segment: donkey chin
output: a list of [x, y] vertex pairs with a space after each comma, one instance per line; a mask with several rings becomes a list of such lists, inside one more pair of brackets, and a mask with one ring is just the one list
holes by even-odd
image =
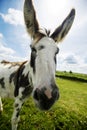
[[35, 101], [35, 105], [41, 110], [45, 111], [50, 109], [53, 104], [59, 99], [59, 91], [57, 86], [56, 85], [54, 89], [53, 87], [53, 89], [50, 93], [48, 88], [47, 90], [46, 87], [44, 87], [41, 89], [36, 88], [36, 89], [33, 94], [33, 97]]

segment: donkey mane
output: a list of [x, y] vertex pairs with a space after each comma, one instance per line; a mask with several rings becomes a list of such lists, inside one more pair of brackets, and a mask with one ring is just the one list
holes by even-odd
[[27, 61], [23, 62], [25, 61], [21, 62], [11, 62], [4, 60], [3, 61], [2, 59], [1, 64], [5, 66], [8, 65], [9, 65], [9, 69], [13, 67], [19, 66], [17, 67], [19, 67], [24, 63]]
[[50, 36], [51, 31], [50, 30], [45, 28], [42, 28], [38, 31], [41, 33], [45, 36], [51, 37]]

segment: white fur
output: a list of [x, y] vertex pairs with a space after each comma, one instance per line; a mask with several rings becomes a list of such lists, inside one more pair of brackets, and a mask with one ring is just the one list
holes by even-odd
[[[0, 84], [0, 96], [3, 97], [8, 97], [13, 98], [14, 96], [14, 86], [15, 88], [13, 81], [10, 85], [9, 79], [10, 75], [19, 68], [17, 67], [19, 66], [11, 67], [11, 64], [6, 65], [2, 64], [0, 64], [0, 79], [3, 78], [4, 78], [4, 84], [5, 82], [4, 86], [5, 84], [5, 88], [4, 90]], [[9, 68], [10, 67], [12, 68]], [[3, 70], [4, 70], [4, 71], [3, 72]]]
[[[38, 88], [39, 86], [40, 90], [43, 86], [47, 86], [49, 88], [51, 81], [51, 80], [55, 80], [55, 73], [56, 65], [55, 67], [54, 57], [57, 50], [57, 46], [54, 41], [53, 39], [46, 37], [42, 38], [38, 43], [39, 44], [32, 45], [36, 48], [37, 52], [37, 56], [35, 64], [36, 62], [36, 70], [35, 75], [31, 76], [35, 79], [33, 79], [34, 89]], [[40, 45], [41, 46], [43, 45], [45, 48], [41, 50], [39, 50]]]
[[[14, 109], [14, 111], [12, 117], [12, 121], [11, 119], [12, 123], [12, 130], [16, 130], [18, 125], [18, 123], [20, 120], [20, 116], [17, 117], [16, 115], [18, 111], [17, 109], [21, 109], [23, 103], [24, 102], [19, 99], [22, 97], [22, 93], [24, 89], [25, 88], [21, 88], [19, 89], [19, 93], [18, 97], [15, 98]], [[17, 108], [16, 106], [15, 108], [15, 104], [18, 104]]]

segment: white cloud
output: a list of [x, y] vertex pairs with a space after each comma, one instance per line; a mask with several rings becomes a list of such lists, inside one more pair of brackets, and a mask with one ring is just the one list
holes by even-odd
[[17, 55], [16, 51], [9, 47], [7, 47], [1, 43], [0, 44], [0, 62], [2, 60], [15, 61], [23, 61], [27, 59], [28, 58], [24, 58]]
[[85, 57], [85, 63], [87, 63], [87, 57]]
[[9, 55], [10, 54], [14, 54], [15, 52], [13, 49], [6, 47], [2, 44], [0, 42], [0, 54], [5, 53], [3, 54]]
[[71, 64], [77, 64], [77, 60], [76, 57], [72, 56], [74, 55], [71, 55], [67, 56], [64, 60], [66, 63]]
[[83, 59], [79, 56], [81, 55], [77, 55], [72, 53], [62, 53], [64, 54], [59, 54], [57, 58], [58, 63], [57, 68], [59, 70], [61, 70], [66, 71], [64, 70], [68, 71], [72, 70], [74, 72], [83, 73], [87, 73], [87, 65], [85, 57]]
[[5, 46], [6, 44], [4, 42], [4, 37], [2, 33], [0, 33], [0, 54], [6, 54], [4, 55], [14, 54], [16, 52], [14, 50], [10, 48]]
[[28, 59], [27, 58], [19, 57], [21, 56], [11, 55], [12, 54], [7, 55], [3, 53], [1, 54], [0, 55], [0, 61], [4, 60], [9, 61], [16, 61], [14, 62], [18, 61], [16, 62], [20, 61], [24, 61]]
[[17, 55], [16, 51], [9, 47], [8, 48], [6, 43], [4, 43], [4, 38], [3, 34], [0, 33], [0, 61], [3, 60], [16, 61], [22, 61], [27, 59], [28, 58], [24, 58]]
[[2, 43], [3, 39], [1, 39], [0, 44], [0, 61], [3, 60], [8, 60], [14, 55], [15, 55], [16, 52], [12, 49], [6, 46]]
[[13, 25], [24, 25], [23, 15], [22, 11], [11, 8], [9, 8], [7, 14], [0, 13], [0, 15], [5, 22]]
[[3, 37], [3, 34], [1, 32], [0, 34], [0, 39], [4, 38]]

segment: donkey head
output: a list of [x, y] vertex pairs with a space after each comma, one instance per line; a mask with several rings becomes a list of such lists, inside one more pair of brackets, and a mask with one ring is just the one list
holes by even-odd
[[54, 103], [59, 97], [59, 91], [57, 86], [55, 82], [55, 78], [56, 62], [56, 55], [59, 51], [59, 50], [56, 43], [59, 43], [66, 35], [70, 29], [74, 20], [75, 15], [75, 11], [73, 8], [70, 13], [60, 26], [50, 35], [48, 35], [48, 33], [45, 29], [45, 32], [41, 32], [36, 16], [36, 15], [32, 1], [33, 0], [25, 0], [24, 7], [24, 17], [27, 30], [33, 40], [32, 39], [31, 50], [31, 54], [30, 65], [32, 73], [32, 81], [34, 88], [33, 92], [33, 96], [35, 100], [36, 105], [41, 109], [44, 110], [48, 110]]

